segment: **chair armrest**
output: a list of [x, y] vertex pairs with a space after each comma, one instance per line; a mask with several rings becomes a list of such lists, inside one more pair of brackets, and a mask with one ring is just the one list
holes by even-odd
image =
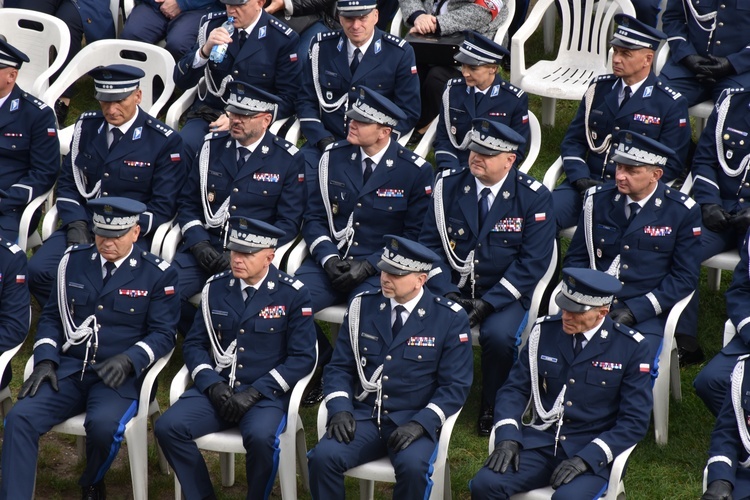
[[186, 90], [185, 90], [181, 96], [170, 106], [166, 114], [165, 123], [173, 129], [178, 130], [179, 128], [179, 122], [182, 115], [185, 111], [187, 111], [194, 101], [198, 91], [198, 85], [191, 88]]
[[321, 402], [319, 406], [317, 417], [317, 422], [318, 440], [320, 441], [325, 436], [326, 430], [326, 425], [328, 412], [325, 402]]
[[403, 13], [400, 7], [393, 18], [390, 25], [390, 34], [401, 38], [401, 31], [404, 24]]
[[150, 250], [151, 253], [155, 255], [160, 255], [163, 242], [166, 236], [169, 232], [171, 230], [174, 219], [171, 220], [160, 225], [159, 225], [154, 233]]
[[[139, 397], [139, 402], [149, 402], [152, 389], [157, 378], [168, 362], [174, 351], [173, 347], [167, 354], [156, 360], [152, 366], [148, 368], [142, 382]], [[137, 415], [134, 418], [140, 417], [146, 419], [149, 413], [149, 404], [144, 404], [139, 406]]]
[[555, 0], [540, 0], [531, 11], [523, 24], [511, 39], [511, 83], [519, 87], [519, 83], [526, 74], [526, 68], [524, 48], [526, 42], [536, 30], [542, 21], [548, 8], [553, 7]]
[[418, 144], [413, 152], [423, 158], [426, 158], [432, 146], [436, 133], [437, 126], [440, 119], [440, 115], [431, 122], [428, 128]]
[[189, 382], [192, 380], [189, 373], [187, 366], [184, 364], [172, 380], [170, 387], [170, 406], [174, 405], [179, 398], [185, 391]]
[[535, 114], [530, 109], [528, 112], [528, 118], [529, 122], [531, 143], [524, 159], [519, 169], [522, 172], [528, 174], [536, 161], [540, 152], [541, 147], [542, 133], [540, 124]]
[[304, 240], [300, 240], [297, 245], [295, 245], [289, 253], [287, 260], [286, 268], [286, 272], [293, 276], [301, 265], [303, 261], [308, 254], [308, 248]]
[[562, 158], [558, 157], [552, 165], [548, 169], [545, 173], [542, 183], [549, 191], [553, 191], [564, 172]]
[[175, 224], [165, 236], [160, 249], [160, 254], [163, 259], [171, 263], [176, 253], [178, 246], [182, 239], [181, 229], [179, 224]]
[[278, 132], [281, 127], [289, 120], [289, 117], [285, 117], [287, 118], [278, 119], [271, 124], [269, 128], [269, 132], [275, 135], [278, 135]]
[[42, 241], [48, 239], [57, 228], [59, 221], [59, 214], [55, 203], [49, 210], [46, 214], [43, 220], [42, 227]]
[[52, 191], [53, 188], [33, 199], [25, 208], [22, 214], [19, 225], [18, 241], [18, 245], [22, 250], [27, 251], [28, 237], [31, 221], [37, 209], [45, 202]]

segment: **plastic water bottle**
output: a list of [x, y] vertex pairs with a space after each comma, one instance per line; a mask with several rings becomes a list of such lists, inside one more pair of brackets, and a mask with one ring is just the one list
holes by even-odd
[[[211, 62], [217, 63], [221, 63], [224, 59], [227, 51], [228, 45], [227, 43], [219, 45], [215, 45], [211, 50], [209, 58]], [[232, 36], [235, 30], [233, 23], [234, 17], [230, 16], [221, 26], [223, 28]]]

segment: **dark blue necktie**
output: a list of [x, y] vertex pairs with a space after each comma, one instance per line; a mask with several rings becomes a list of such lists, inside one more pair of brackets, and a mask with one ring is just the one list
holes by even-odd
[[396, 313], [396, 317], [392, 326], [392, 332], [394, 337], [397, 335], [403, 326], [402, 313], [406, 310], [404, 306], [400, 305], [396, 305], [394, 309]]
[[627, 205], [630, 209], [630, 214], [628, 218], [628, 224], [630, 224], [634, 219], [637, 215], [640, 210], [640, 205], [636, 202], [632, 202]]
[[360, 63], [360, 59], [361, 51], [359, 48], [355, 48], [352, 60], [350, 64], [350, 71], [353, 76], [355, 73]]
[[239, 154], [238, 156], [237, 163], [237, 169], [240, 170], [244, 164], [245, 164], [247, 155], [250, 153], [249, 149], [244, 147], [238, 147], [237, 150]]
[[256, 291], [255, 287], [250, 286], [246, 288], [245, 289], [246, 296], [245, 300], [245, 304], [248, 305], [252, 299]]
[[491, 192], [491, 188], [486, 187], [480, 193], [481, 197], [479, 201], [479, 225], [480, 229], [483, 226], [490, 209], [489, 199], [489, 195]]
[[365, 164], [365, 167], [363, 173], [363, 185], [367, 183], [373, 172], [374, 168], [374, 161], [370, 158], [368, 157], [363, 160]]
[[583, 348], [583, 343], [585, 340], [585, 335], [582, 333], [578, 333], [574, 335], [575, 339], [574, 352], [574, 357], [578, 356], [582, 350]]
[[115, 264], [114, 263], [114, 262], [107, 261], [104, 265], [105, 273], [103, 277], [103, 284], [106, 285], [109, 280], [117, 269]]
[[123, 136], [123, 132], [118, 128], [113, 128], [111, 132], [112, 132], [113, 139], [112, 142], [109, 147], [109, 151], [113, 151], [112, 150], [120, 141]]
[[624, 92], [624, 96], [622, 101], [620, 105], [620, 109], [621, 108], [628, 102], [631, 97], [632, 93], [632, 90], [630, 86], [625, 86], [623, 90]]

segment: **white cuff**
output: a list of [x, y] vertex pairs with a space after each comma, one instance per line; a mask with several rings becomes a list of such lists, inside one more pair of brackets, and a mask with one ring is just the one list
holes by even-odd
[[44, 344], [49, 344], [55, 348], [59, 347], [58, 346], [57, 343], [53, 339], [45, 338], [39, 340], [35, 342], [33, 346], [32, 351], [36, 349], [38, 347]]
[[441, 426], [445, 423], [446, 417], [444, 413], [440, 407], [433, 403], [429, 403], [426, 407], [428, 409], [432, 410], [439, 417], [441, 424]]
[[655, 295], [651, 292], [650, 292], [646, 294], [646, 297], [649, 301], [654, 309], [657, 316], [661, 314], [663, 312], [660, 304], [658, 300]]
[[518, 422], [513, 419], [505, 419], [498, 421], [493, 427], [495, 430], [501, 426], [506, 425], [512, 425], [518, 429], [519, 429], [519, 427]]
[[500, 281], [499, 283], [509, 291], [514, 297], [517, 300], [521, 298], [521, 294], [504, 276]]
[[145, 351], [149, 358], [149, 365], [151, 365], [155, 360], [155, 356], [153, 351], [149, 345], [142, 341], [138, 341], [135, 345], [141, 348]]
[[344, 397], [348, 399], [349, 399], [349, 395], [347, 392], [343, 391], [337, 391], [332, 393], [325, 397], [323, 403], [326, 404], [333, 399], [339, 397]]
[[285, 393], [289, 391], [290, 387], [283, 377], [282, 377], [278, 371], [274, 368], [269, 373], [280, 386], [284, 392]]
[[212, 371], [213, 367], [212, 367], [208, 364], [199, 364], [191, 373], [191, 377], [194, 381], [196, 377], [199, 372], [207, 369]]
[[606, 456], [608, 464], [612, 462], [614, 458], [612, 452], [610, 448], [604, 441], [599, 438], [597, 438], [592, 441], [592, 443], [600, 447], [604, 452]]

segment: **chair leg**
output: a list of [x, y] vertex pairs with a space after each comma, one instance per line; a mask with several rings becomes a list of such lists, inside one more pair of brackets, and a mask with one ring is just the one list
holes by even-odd
[[78, 460], [81, 461], [85, 460], [86, 454], [86, 445], [84, 436], [77, 436], [76, 441], [76, 447], [78, 456]]
[[220, 453], [220, 465], [222, 477], [222, 485], [226, 487], [230, 487], [234, 485], [235, 480], [234, 453]]
[[[167, 476], [170, 472], [170, 467], [161, 447], [156, 439], [154, 441], [156, 446], [159, 464], [160, 471]], [[158, 419], [161, 415], [161, 410], [151, 414], [150, 417], [152, 428], [153, 429], [155, 428], [155, 424]]]
[[655, 435], [656, 443], [660, 445], [666, 445], [668, 440], [669, 398], [669, 387], [670, 367], [660, 366], [660, 373], [654, 384], [653, 391], [653, 411]]
[[176, 474], [174, 474], [175, 494], [175, 500], [182, 500], [183, 497], [182, 492], [181, 485]]
[[550, 53], [554, 51], [555, 35], [557, 12], [553, 4], [545, 13], [543, 20], [543, 41], [545, 53]]
[[443, 500], [452, 500], [452, 494], [451, 479], [450, 466], [447, 460], [446, 461], [445, 466], [443, 486]]
[[681, 382], [678, 352], [676, 341], [673, 345], [673, 348], [671, 352], [670, 371], [670, 380], [672, 397], [673, 397], [675, 401], [682, 401]]
[[0, 410], [2, 413], [2, 418], [5, 419], [12, 407], [13, 403], [9, 387], [5, 387], [0, 393], [0, 399], [1, 403], [0, 406]]
[[300, 476], [304, 489], [309, 492], [310, 491], [309, 478], [309, 473], [307, 461], [307, 451], [304, 430], [305, 429], [301, 428], [297, 430], [296, 437], [296, 458]]
[[292, 447], [296, 445], [297, 430], [295, 428], [293, 436], [289, 434], [291, 424], [287, 421], [287, 428], [280, 436], [280, 450], [278, 466], [278, 477], [282, 498], [297, 498], [296, 453]]
[[556, 99], [554, 98], [542, 97], [542, 125], [548, 125], [554, 127], [555, 123], [555, 119]]
[[135, 423], [125, 431], [125, 436], [128, 446], [128, 451], [134, 500], [148, 500], [148, 455], [147, 432], [147, 426], [144, 420], [142, 425], [136, 425]]
[[713, 268], [708, 268], [707, 280], [710, 289], [716, 291], [720, 290], [722, 273], [721, 269]]
[[360, 479], [360, 500], [374, 500], [374, 481], [370, 481], [365, 479]]

